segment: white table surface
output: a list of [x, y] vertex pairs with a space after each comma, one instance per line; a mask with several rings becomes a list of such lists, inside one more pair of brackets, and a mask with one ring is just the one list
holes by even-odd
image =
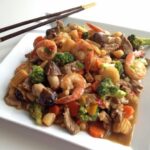
[[[84, 18], [105, 23], [127, 27], [137, 29], [148, 31], [150, 32], [149, 15], [149, 0], [123, 0], [125, 1], [119, 0], [94, 0], [97, 4], [96, 6], [88, 10], [79, 13], [72, 16], [84, 19]], [[0, 118], [0, 150], [57, 150], [61, 149], [62, 150], [67, 150], [65, 149], [72, 150], [85, 150], [81, 148], [74, 145], [51, 137], [31, 130], [5, 121]], [[28, 19], [32, 18], [37, 17], [47, 12], [54, 12], [58, 11], [83, 4], [90, 2], [92, 1], [87, 0], [53, 0], [55, 1], [49, 0], [0, 0], [0, 28], [4, 26], [12, 24]], [[0, 43], [0, 63], [8, 53], [16, 44], [23, 35], [8, 41]]]

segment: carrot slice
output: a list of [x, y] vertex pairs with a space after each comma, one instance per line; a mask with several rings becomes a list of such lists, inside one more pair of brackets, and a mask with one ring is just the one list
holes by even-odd
[[124, 116], [125, 118], [129, 118], [133, 115], [135, 111], [133, 107], [128, 105], [124, 105], [124, 108], [123, 113], [124, 111]]
[[50, 106], [49, 108], [49, 112], [55, 113], [56, 115], [56, 116], [60, 114], [60, 107], [57, 105], [53, 105], [55, 106]]
[[90, 124], [88, 128], [88, 133], [92, 136], [98, 138], [103, 138], [104, 137], [105, 131], [100, 125], [101, 124], [95, 123], [91, 124]]

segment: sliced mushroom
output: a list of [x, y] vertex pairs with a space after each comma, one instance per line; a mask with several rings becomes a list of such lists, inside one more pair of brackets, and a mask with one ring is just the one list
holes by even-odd
[[62, 21], [58, 20], [56, 21], [57, 25], [57, 26], [49, 29], [47, 30], [46, 31], [46, 36], [48, 39], [52, 39], [56, 37], [59, 32], [63, 29], [64, 29], [64, 25]]
[[21, 101], [25, 101], [26, 97], [25, 98], [26, 93], [20, 89], [16, 89], [14, 93], [17, 100], [23, 102]]
[[39, 99], [38, 97], [38, 102], [42, 105], [44, 105], [49, 106], [54, 105], [55, 101], [57, 98], [57, 93], [56, 92], [51, 90], [52, 89], [45, 88], [47, 89], [44, 88], [40, 94]]
[[56, 62], [51, 61], [46, 65], [45, 70], [47, 75], [51, 75], [56, 76], [61, 75], [61, 72], [59, 68], [55, 63]]
[[45, 105], [49, 106], [54, 104], [56, 99], [57, 99], [57, 93], [53, 91], [49, 88], [46, 88], [43, 84], [39, 83], [40, 84], [34, 84], [32, 87], [32, 94], [33, 92], [34, 96], [37, 96], [38, 100], [38, 101], [41, 105]]
[[101, 45], [101, 44], [106, 43], [107, 43], [108, 39], [109, 36], [111, 36], [107, 34], [102, 32], [97, 32], [92, 36], [92, 40], [97, 43]]
[[57, 28], [56, 27], [46, 30], [46, 36], [48, 39], [52, 39], [56, 37], [57, 35]]
[[130, 42], [125, 35], [122, 35], [122, 44], [121, 45], [126, 54], [128, 54], [128, 53], [133, 51], [133, 48]]
[[97, 32], [99, 33], [95, 33], [92, 38], [92, 40], [98, 43], [103, 46], [104, 49], [109, 51], [109, 52], [113, 51], [117, 49], [121, 46], [122, 39], [119, 37], [112, 36], [109, 34], [108, 34], [101, 32]]

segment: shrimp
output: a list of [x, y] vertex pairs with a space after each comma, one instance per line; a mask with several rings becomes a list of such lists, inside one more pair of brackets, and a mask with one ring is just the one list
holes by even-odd
[[102, 63], [111, 62], [111, 58], [109, 56], [105, 56], [101, 58], [98, 56], [97, 51], [100, 51], [98, 47], [90, 42], [91, 41], [86, 41], [82, 39], [78, 41], [76, 47], [71, 51], [76, 58], [82, 62], [85, 63], [85, 68], [87, 72], [91, 70], [94, 71], [100, 70], [99, 69]]
[[35, 45], [35, 49], [37, 54], [40, 59], [44, 61], [44, 60], [48, 60], [53, 58], [57, 52], [57, 47], [54, 41], [48, 40], [49, 39], [45, 39], [40, 41]]
[[[60, 85], [63, 90], [63, 94], [64, 93], [68, 95], [61, 98], [56, 101], [57, 104], [64, 104], [68, 103], [72, 101], [74, 101], [80, 98], [84, 92], [84, 90], [86, 86], [86, 82], [85, 80], [80, 74], [76, 73], [72, 73], [65, 75], [62, 79]], [[72, 92], [70, 95], [71, 90]]]
[[144, 54], [143, 51], [134, 51], [136, 52], [132, 52], [128, 54], [125, 60], [125, 71], [126, 73], [131, 79], [138, 80], [142, 79], [145, 75], [146, 73], [146, 67], [144, 63], [144, 61], [143, 63], [140, 59], [136, 59], [136, 57], [139, 57], [143, 55]]
[[71, 50], [73, 51], [71, 51], [76, 58], [81, 61], [84, 62], [84, 61], [86, 57], [87, 53], [93, 50], [92, 44], [90, 44], [86, 41], [82, 39], [80, 40], [76, 43], [76, 45], [74, 49]]
[[102, 28], [93, 24], [87, 22], [86, 24], [89, 28], [89, 30], [88, 31], [90, 35], [92, 35], [97, 32], [102, 32], [108, 34], [110, 34], [110, 32], [106, 30], [105, 30]]
[[65, 51], [69, 51], [74, 48], [75, 44], [75, 41], [71, 39], [71, 38], [68, 33], [61, 32], [55, 39], [55, 42], [58, 48], [58, 51], [65, 52]]
[[92, 51], [88, 53], [86, 58], [85, 61], [85, 68], [87, 72], [92, 71], [98, 71], [99, 70], [101, 65], [103, 61], [101, 60], [104, 58], [101, 58], [96, 55], [94, 55], [94, 51]]
[[36, 47], [37, 43], [45, 39], [43, 38], [45, 37], [39, 36], [37, 37], [36, 37], [33, 43], [33, 46]]
[[30, 53], [26, 54], [26, 56], [29, 60], [30, 58], [30, 61], [33, 61], [37, 59], [38, 57], [37, 53], [35, 48], [37, 44], [41, 41], [45, 39], [45, 38], [41, 36], [37, 36], [39, 37], [36, 37], [33, 43], [33, 46], [34, 48]]
[[92, 64], [92, 60], [95, 54], [94, 53], [92, 44], [91, 44], [86, 41], [81, 39], [81, 40], [78, 41], [76, 46], [72, 51], [72, 52], [77, 59], [85, 63], [85, 66], [87, 73], [90, 69]]
[[88, 27], [92, 30], [96, 32], [106, 32], [101, 28], [99, 27], [87, 22], [88, 23], [86, 23]]
[[99, 70], [101, 67], [103, 63], [110, 63], [112, 61], [111, 57], [106, 55], [107, 56], [102, 57], [98, 57], [98, 56], [93, 54], [93, 51], [92, 51], [88, 53], [86, 58], [85, 61], [85, 68], [87, 72], [90, 71], [99, 71]]

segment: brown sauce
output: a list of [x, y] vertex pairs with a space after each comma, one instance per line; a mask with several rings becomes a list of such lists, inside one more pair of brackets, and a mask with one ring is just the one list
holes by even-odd
[[127, 135], [125, 135], [117, 133], [113, 133], [109, 136], [105, 139], [108, 139], [115, 142], [122, 144], [127, 146], [131, 144], [132, 137], [134, 129], [134, 124], [135, 126], [137, 116], [138, 106], [137, 104], [129, 104], [134, 107], [135, 112], [134, 117], [131, 122], [132, 126], [132, 131]]

